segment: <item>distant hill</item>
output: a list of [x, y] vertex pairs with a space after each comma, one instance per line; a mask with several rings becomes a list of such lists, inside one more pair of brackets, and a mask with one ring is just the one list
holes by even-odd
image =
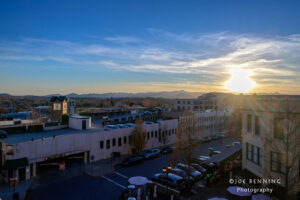
[[13, 96], [7, 93], [0, 93], [0, 96], [4, 96], [2, 97], [7, 96]]
[[99, 94], [95, 93], [81, 94], [71, 93], [67, 95], [68, 97], [83, 98], [127, 98], [143, 98], [147, 97], [158, 98], [165, 98], [176, 99], [191, 98], [195, 98], [204, 93], [194, 92], [187, 92], [183, 90], [179, 90], [181, 91], [173, 91], [167, 92], [169, 91], [157, 92], [137, 93], [105, 93]]

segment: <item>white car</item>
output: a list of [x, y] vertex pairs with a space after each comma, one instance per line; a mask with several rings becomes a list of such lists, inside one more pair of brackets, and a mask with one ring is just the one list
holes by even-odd
[[155, 158], [153, 157], [158, 157], [160, 154], [160, 150], [157, 148], [152, 148], [154, 149], [146, 150], [143, 154], [143, 155], [146, 159]]

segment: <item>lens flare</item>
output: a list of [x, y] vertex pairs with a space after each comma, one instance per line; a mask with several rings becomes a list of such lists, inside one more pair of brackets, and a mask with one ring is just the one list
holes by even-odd
[[245, 70], [241, 69], [235, 69], [231, 71], [231, 78], [226, 82], [225, 87], [229, 90], [233, 92], [243, 93], [247, 93], [248, 92], [254, 87], [254, 83], [249, 77], [249, 72]]

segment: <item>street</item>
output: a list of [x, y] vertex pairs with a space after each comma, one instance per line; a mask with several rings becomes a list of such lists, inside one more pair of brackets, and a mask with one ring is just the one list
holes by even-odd
[[[150, 178], [154, 173], [161, 172], [161, 169], [169, 164], [171, 154], [161, 155], [157, 158], [149, 160], [146, 160], [140, 164], [128, 167], [116, 167], [115, 171], [104, 175], [101, 177], [93, 177], [87, 176], [80, 171], [71, 175], [68, 169], [62, 172], [58, 171], [53, 171], [46, 174], [41, 177], [37, 177], [37, 179], [29, 194], [29, 200], [50, 200], [57, 199], [55, 200], [66, 199], [78, 200], [91, 199], [100, 199], [105, 200], [118, 199], [124, 188], [128, 186], [128, 178], [135, 176], [143, 176]], [[222, 140], [221, 144], [220, 140], [205, 143], [198, 148], [197, 154], [206, 155], [210, 154], [208, 148], [212, 147], [216, 150], [224, 151], [227, 144], [231, 144], [234, 140], [227, 138]]]

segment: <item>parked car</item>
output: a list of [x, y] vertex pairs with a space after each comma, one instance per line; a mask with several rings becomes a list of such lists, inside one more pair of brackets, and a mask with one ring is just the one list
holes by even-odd
[[183, 178], [174, 174], [170, 173], [164, 174], [166, 173], [156, 173], [158, 174], [154, 174], [151, 178], [152, 181], [155, 182], [159, 183], [166, 186], [171, 187], [180, 191], [184, 191], [186, 189], [185, 182]]
[[186, 172], [183, 170], [176, 167], [175, 167], [171, 169], [168, 169], [168, 173], [171, 173], [181, 177], [186, 181], [190, 179], [191, 182], [195, 182], [195, 180], [193, 176], [189, 176], [191, 177], [189, 179], [188, 176], [187, 172]]
[[220, 133], [217, 135], [221, 138], [224, 138], [225, 137], [224, 133]]
[[207, 170], [199, 164], [195, 163], [192, 163], [191, 166], [195, 168], [195, 169], [203, 174], [205, 174]]
[[143, 152], [143, 156], [147, 159], [154, 158], [154, 157], [158, 157], [160, 154], [160, 150], [157, 148], [152, 148], [154, 149], [147, 150]]
[[119, 126], [115, 125], [107, 125], [103, 128], [106, 130], [117, 129], [119, 129]]
[[128, 128], [128, 125], [126, 124], [118, 124], [117, 126], [120, 128]]
[[145, 121], [144, 124], [145, 125], [151, 125], [155, 123], [153, 122], [149, 122]]
[[219, 136], [217, 135], [215, 135], [211, 138], [214, 140], [218, 140], [219, 138]]
[[233, 146], [238, 145], [241, 143], [238, 141], [232, 143]]
[[169, 146], [166, 147], [161, 150], [161, 153], [165, 154], [172, 153], [174, 148], [175, 147]]
[[204, 137], [203, 141], [206, 142], [207, 142], [211, 141], [211, 137], [207, 136], [205, 137]]
[[209, 159], [211, 158], [208, 156], [199, 156], [201, 157], [192, 158], [192, 162], [193, 161], [197, 163], [201, 163], [200, 164], [204, 162]]
[[211, 151], [209, 155], [212, 156], [216, 155], [221, 153], [221, 151], [213, 150], [215, 151]]
[[199, 180], [203, 177], [202, 176], [201, 172], [200, 172], [196, 170], [191, 166], [186, 165], [182, 163], [178, 163], [177, 166], [178, 168], [183, 170], [188, 173], [189, 171], [191, 175], [195, 180]]
[[213, 147], [209, 147], [208, 150], [213, 151], [214, 151], [214, 148]]
[[124, 166], [127, 166], [140, 163], [141, 162], [144, 160], [144, 157], [140, 155], [135, 155], [131, 156], [122, 161], [122, 163], [120, 163]]
[[6, 131], [2, 130], [0, 130], [0, 138], [6, 138], [7, 136], [7, 135]]
[[134, 127], [136, 125], [132, 123], [130, 123], [125, 124], [129, 127]]

